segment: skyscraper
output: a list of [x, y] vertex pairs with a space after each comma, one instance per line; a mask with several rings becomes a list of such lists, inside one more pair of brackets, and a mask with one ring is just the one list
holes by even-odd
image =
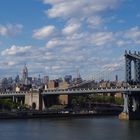
[[18, 74], [15, 78], [15, 83], [18, 84], [20, 83], [20, 78]]
[[65, 75], [64, 79], [65, 81], [66, 82], [70, 84], [72, 81], [72, 76], [70, 75]]
[[22, 83], [25, 85], [29, 84], [28, 83], [28, 70], [26, 65], [25, 64], [22, 72]]

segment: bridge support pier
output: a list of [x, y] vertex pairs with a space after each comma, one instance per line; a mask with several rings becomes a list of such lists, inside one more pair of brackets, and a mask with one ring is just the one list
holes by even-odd
[[140, 119], [140, 95], [133, 93], [134, 94], [130, 93], [132, 94], [124, 94], [124, 105], [123, 112], [119, 115], [119, 119], [124, 120], [129, 120]]
[[42, 96], [39, 91], [30, 91], [29, 93], [25, 95], [25, 104], [29, 106], [34, 110], [42, 110], [44, 106], [44, 101]]
[[21, 105], [25, 104], [24, 103], [24, 97], [17, 97], [13, 96], [12, 99], [13, 102], [18, 103]]

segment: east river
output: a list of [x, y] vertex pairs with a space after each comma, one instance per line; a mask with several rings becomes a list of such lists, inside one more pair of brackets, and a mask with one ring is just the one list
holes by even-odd
[[140, 121], [121, 121], [116, 117], [101, 117], [97, 118], [79, 118], [51, 119], [37, 119], [17, 120], [0, 120], [0, 140], [139, 140], [140, 138]]

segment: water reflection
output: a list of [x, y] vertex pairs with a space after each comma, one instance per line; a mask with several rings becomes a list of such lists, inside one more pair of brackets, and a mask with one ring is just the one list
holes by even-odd
[[102, 140], [138, 140], [140, 136], [140, 131], [139, 133], [140, 127], [140, 122], [138, 121], [121, 121], [116, 117], [114, 118], [94, 118], [74, 119], [43, 119], [23, 120], [0, 120], [0, 139], [5, 140], [14, 140], [18, 139], [23, 140], [51, 140]]

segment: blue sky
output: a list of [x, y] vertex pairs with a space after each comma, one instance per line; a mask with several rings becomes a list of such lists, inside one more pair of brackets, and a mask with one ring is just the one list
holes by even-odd
[[17, 74], [21, 75], [21, 71], [25, 63], [28, 65], [30, 76], [47, 75], [53, 78], [56, 77], [60, 77], [69, 74], [76, 76], [76, 72], [78, 68], [82, 76], [87, 77], [102, 77], [102, 73], [109, 79], [111, 75], [118, 74], [122, 78], [124, 74], [124, 50], [140, 51], [140, 8], [139, 10], [140, 0], [0, 0], [0, 77], [9, 76], [14, 76]]

